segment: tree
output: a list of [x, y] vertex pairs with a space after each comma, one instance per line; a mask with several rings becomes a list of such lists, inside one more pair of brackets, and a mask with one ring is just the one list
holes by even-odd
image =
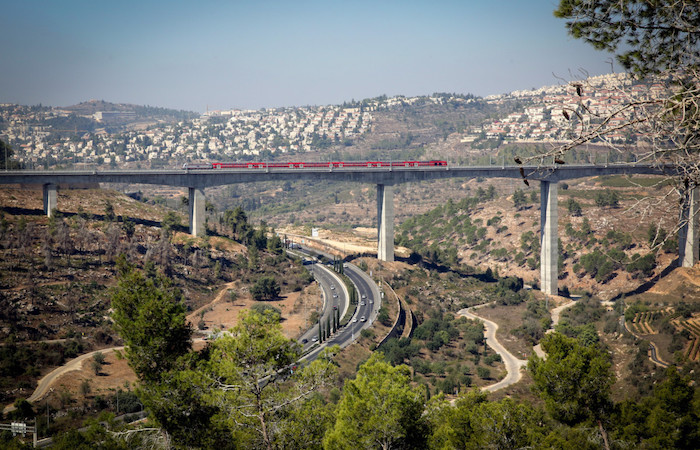
[[628, 447], [647, 448], [692, 448], [697, 446], [700, 432], [697, 426], [700, 419], [700, 410], [694, 400], [695, 390], [689, 377], [680, 375], [676, 367], [672, 366], [666, 369], [665, 378], [662, 382], [655, 384], [652, 395], [638, 400], [626, 400], [617, 407], [613, 419], [617, 426], [613, 436], [617, 440], [624, 442]]
[[103, 353], [101, 352], [97, 352], [93, 355], [93, 359], [91, 363], [91, 367], [93, 370], [95, 375], [99, 375], [101, 371], [102, 367], [105, 363], [105, 357]]
[[21, 165], [16, 161], [11, 159], [14, 154], [14, 151], [10, 145], [4, 141], [0, 139], [0, 170], [16, 170], [21, 168]]
[[458, 397], [453, 407], [441, 397], [435, 397], [429, 402], [426, 414], [431, 428], [429, 448], [454, 449], [471, 449], [494, 448], [502, 449], [537, 448], [541, 441], [544, 429], [542, 414], [524, 404], [519, 404], [509, 398], [499, 401], [488, 401], [487, 394], [476, 390], [472, 390]]
[[207, 393], [208, 403], [221, 411], [217, 418], [228, 428], [241, 447], [273, 448], [281, 438], [280, 431], [290, 427], [287, 414], [296, 417], [293, 409], [301, 404], [335, 377], [336, 367], [329, 361], [338, 347], [329, 349], [318, 359], [305, 368], [294, 370], [296, 362], [301, 355], [301, 347], [283, 335], [277, 319], [273, 313], [258, 314], [254, 311], [241, 316], [237, 325], [226, 334], [212, 343], [209, 358], [193, 376]]
[[182, 227], [180, 216], [173, 211], [168, 211], [163, 218], [161, 224], [161, 228], [169, 235], [174, 229]]
[[619, 107], [600, 115], [587, 109], [584, 94], [587, 89], [585, 81], [571, 82], [579, 102], [576, 110], [570, 111], [572, 137], [570, 141], [545, 154], [556, 157], [590, 141], [602, 141], [619, 153], [623, 152], [608, 136], [613, 133], [633, 134], [646, 144], [636, 156], [637, 161], [670, 164], [676, 167], [675, 190], [684, 202], [688, 190], [700, 185], [700, 64], [700, 4], [694, 0], [661, 0], [652, 2], [645, 0], [560, 0], [555, 16], [566, 20], [566, 27], [573, 37], [583, 40], [598, 49], [614, 53], [632, 78], [650, 81], [663, 89], [653, 94], [649, 91], [633, 92], [623, 89], [626, 102]]
[[603, 424], [608, 417], [612, 408], [611, 387], [614, 382], [614, 376], [611, 366], [610, 355], [594, 345], [584, 346], [575, 338], [569, 338], [557, 332], [545, 335], [540, 344], [548, 356], [544, 360], [533, 354], [529, 359], [528, 368], [532, 375], [535, 390], [545, 402], [546, 410], [557, 420], [568, 425], [573, 425], [587, 421], [597, 422], [604, 439], [608, 439]]
[[188, 353], [191, 347], [191, 339], [192, 329], [186, 321], [186, 308], [182, 300], [180, 292], [171, 286], [169, 281], [166, 277], [145, 278], [139, 271], [131, 269], [120, 277], [118, 284], [112, 295], [113, 318], [117, 329], [125, 342], [126, 354], [130, 365], [141, 380], [156, 381], [165, 372], [175, 367], [177, 358]]
[[272, 237], [267, 240], [267, 250], [272, 253], [278, 254], [282, 254], [284, 250], [282, 244], [282, 242], [279, 236], [273, 232]]
[[381, 353], [376, 352], [360, 367], [356, 379], [347, 381], [338, 405], [334, 427], [324, 437], [324, 448], [331, 449], [378, 448], [424, 448], [427, 431], [427, 424], [423, 416], [424, 406], [424, 396], [422, 390], [411, 385], [410, 369], [404, 365], [393, 367], [386, 361]]
[[525, 194], [522, 190], [518, 189], [517, 188], [514, 192], [512, 197], [515, 208], [518, 210], [522, 209], [522, 207], [526, 204], [527, 200]]
[[248, 238], [248, 234], [250, 231], [250, 227], [247, 216], [244, 211], [239, 205], [232, 211], [227, 209], [224, 213], [224, 222], [230, 227], [235, 239], [242, 242], [247, 243]]
[[155, 420], [168, 434], [173, 441], [186, 447], [215, 447], [224, 442], [221, 428], [214, 425], [211, 420], [219, 410], [205, 403], [203, 390], [193, 383], [193, 378], [190, 373], [208, 353], [191, 352], [191, 329], [185, 320], [186, 308], [181, 299], [180, 293], [170, 285], [170, 280], [154, 273], [152, 277], [145, 277], [126, 262], [124, 258], [120, 258], [118, 284], [112, 295], [113, 318], [117, 329], [125, 343], [127, 359], [141, 381], [136, 394]]
[[618, 52], [617, 58], [625, 68], [641, 75], [653, 74], [665, 70], [675, 70], [687, 66], [697, 66], [700, 55], [700, 11], [695, 0], [664, 0], [653, 2], [643, 0], [630, 0], [622, 2], [614, 0], [562, 0], [554, 13], [556, 17], [567, 19], [566, 26], [572, 36], [578, 39], [582, 39], [597, 49]]
[[566, 205], [570, 214], [575, 217], [579, 217], [582, 216], [582, 209], [581, 205], [577, 201], [572, 198], [569, 198], [566, 203]]
[[258, 301], [265, 300], [272, 300], [278, 297], [280, 293], [280, 289], [279, 285], [273, 277], [267, 276], [258, 279], [255, 284], [250, 290], [253, 299]]
[[597, 192], [595, 198], [596, 205], [600, 207], [605, 207], [607, 206], [615, 208], [619, 206], [619, 198], [618, 193], [609, 189], [605, 189], [607, 190]]
[[116, 217], [112, 203], [108, 200], [106, 200], [105, 203], [104, 209], [105, 213], [104, 216], [105, 220], [110, 222], [115, 221]]

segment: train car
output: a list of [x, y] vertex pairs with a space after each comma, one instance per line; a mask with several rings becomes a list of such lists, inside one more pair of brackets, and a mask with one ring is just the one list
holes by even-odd
[[375, 167], [379, 168], [386, 167], [431, 167], [448, 166], [447, 161], [437, 160], [429, 161], [354, 161], [346, 162], [342, 161], [320, 162], [277, 162], [273, 163], [259, 162], [225, 162], [203, 163], [187, 163], [183, 164], [182, 168], [187, 170], [192, 169], [255, 169], [278, 168], [303, 169], [306, 168], [340, 168], [365, 167], [370, 168]]
[[186, 170], [195, 169], [212, 169], [214, 164], [210, 163], [184, 163], [182, 167], [182, 168]]

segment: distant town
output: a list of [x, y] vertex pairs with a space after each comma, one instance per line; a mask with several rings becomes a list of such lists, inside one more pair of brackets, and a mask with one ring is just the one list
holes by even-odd
[[[517, 111], [463, 131], [460, 139], [463, 144], [493, 140], [501, 142], [549, 142], [566, 140], [575, 127], [617, 110], [631, 98], [655, 98], [665, 89], [662, 83], [636, 84], [624, 75], [612, 74], [587, 79], [579, 83], [569, 83], [484, 98], [453, 94], [413, 97], [381, 97], [335, 106], [312, 106], [254, 110], [225, 110], [209, 111], [193, 119], [168, 121], [160, 119], [139, 122], [135, 112], [127, 109], [86, 113], [65, 108], [0, 104], [0, 137], [11, 145], [19, 161], [28, 168], [99, 166], [112, 167], [150, 167], [178, 162], [204, 160], [271, 159], [288, 154], [298, 154], [353, 145], [354, 141], [372, 131], [374, 111], [431, 103], [435, 104], [483, 102], [494, 105], [517, 102]], [[609, 133], [608, 139], [614, 142], [634, 144], [638, 137], [630, 131]], [[608, 126], [613, 127], [627, 118], [622, 113], [609, 120]], [[72, 127], [58, 128], [56, 123], [75, 123]], [[89, 130], [81, 128], [84, 123], [92, 124]], [[77, 117], [83, 121], [69, 121]]]

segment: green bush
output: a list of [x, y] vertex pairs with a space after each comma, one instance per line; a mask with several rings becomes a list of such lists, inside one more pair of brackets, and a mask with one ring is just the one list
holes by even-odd
[[253, 299], [258, 301], [265, 300], [270, 300], [274, 299], [278, 297], [280, 292], [280, 287], [276, 280], [273, 277], [267, 276], [258, 279], [255, 284], [250, 291]]
[[635, 278], [640, 277], [648, 277], [652, 275], [653, 271], [656, 267], [656, 257], [654, 253], [650, 253], [642, 257], [638, 254], [633, 255], [631, 263], [627, 265], [627, 271], [633, 274]]
[[261, 303], [256, 303], [250, 308], [262, 315], [264, 315], [267, 313], [271, 313], [275, 315], [279, 318], [281, 318], [281, 311], [279, 308], [269, 305]]
[[477, 367], [476, 371], [478, 376], [482, 379], [489, 379], [491, 375], [490, 371], [491, 370], [485, 367]]

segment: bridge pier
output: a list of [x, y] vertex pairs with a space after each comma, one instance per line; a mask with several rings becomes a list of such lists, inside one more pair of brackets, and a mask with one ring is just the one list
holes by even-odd
[[57, 207], [57, 185], [49, 183], [43, 185], [43, 205], [45, 214], [49, 217], [52, 217], [54, 211]]
[[692, 267], [699, 261], [699, 252], [698, 219], [698, 189], [700, 188], [695, 187], [688, 192], [681, 214], [681, 220], [685, 222], [679, 232], [679, 267]]
[[205, 200], [204, 189], [189, 187], [189, 228], [191, 236], [203, 236], [206, 234], [205, 223]]
[[393, 193], [393, 185], [377, 184], [377, 212], [378, 244], [378, 260], [390, 262], [394, 261], [394, 216]]
[[541, 291], [550, 295], [558, 295], [558, 204], [557, 200], [558, 188], [557, 182], [545, 181], [540, 181], [541, 201], [541, 253], [540, 258], [541, 280]]

